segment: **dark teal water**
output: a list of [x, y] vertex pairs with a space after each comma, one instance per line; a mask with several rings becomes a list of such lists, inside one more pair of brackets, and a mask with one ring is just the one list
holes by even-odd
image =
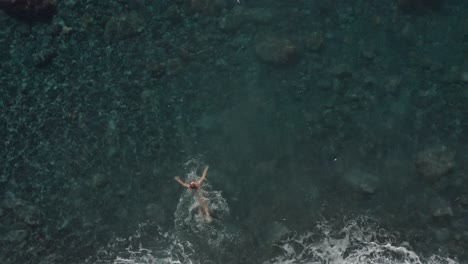
[[[57, 3], [58, 12], [48, 21], [0, 12], [0, 170], [0, 263], [467, 263], [468, 229], [467, 113], [468, 89], [466, 4], [459, 1], [404, 0], [388, 2], [348, 1], [232, 1], [228, 0], [152, 1], [130, 0], [104, 3], [68, 0]], [[198, 215], [198, 204], [191, 193], [173, 180], [178, 174], [184, 181], [197, 180], [206, 164], [211, 167], [201, 188], [213, 219], [212, 223]]]

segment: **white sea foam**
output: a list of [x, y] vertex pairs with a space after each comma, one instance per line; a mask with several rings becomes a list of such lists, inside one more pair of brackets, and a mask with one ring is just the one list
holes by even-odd
[[264, 264], [332, 264], [440, 264], [454, 264], [458, 262], [448, 258], [435, 255], [425, 260], [416, 253], [408, 248], [410, 246], [397, 245], [394, 237], [384, 230], [378, 227], [378, 223], [370, 218], [364, 217], [353, 220], [347, 221], [342, 229], [335, 230], [324, 221], [318, 224], [314, 232], [308, 232], [298, 235], [293, 235], [277, 244], [276, 246], [279, 250], [278, 256], [274, 257], [268, 261], [264, 262]]
[[[202, 187], [203, 192], [213, 218], [213, 222], [208, 222], [202, 217], [198, 216], [198, 203], [191, 192], [187, 190], [181, 194], [177, 208], [175, 212], [174, 228], [171, 232], [165, 231], [155, 224], [149, 223], [141, 224], [139, 229], [133, 236], [126, 238], [117, 238], [98, 254], [100, 260], [92, 263], [136, 264], [197, 264], [218, 263], [221, 256], [225, 259], [231, 259], [229, 252], [229, 247], [244, 248], [239, 238], [241, 235], [227, 230], [225, 221], [229, 213], [229, 207], [221, 192], [213, 190], [207, 180]], [[397, 238], [391, 233], [379, 227], [378, 221], [368, 217], [359, 217], [351, 220], [345, 220], [338, 224], [334, 222], [324, 220], [318, 223], [314, 229], [301, 234], [293, 234], [273, 246], [276, 250], [265, 264], [438, 264], [457, 264], [455, 260], [435, 255], [425, 259], [412, 250], [409, 242], [399, 243]], [[198, 179], [196, 166], [191, 169], [185, 180], [193, 181]]]
[[[395, 237], [379, 227], [377, 222], [367, 217], [363, 217], [344, 222], [344, 227], [339, 228], [330, 225], [325, 221], [320, 222], [313, 231], [292, 235], [275, 245], [278, 250], [275, 256], [263, 264], [457, 264], [456, 260], [435, 255], [425, 259], [412, 250], [407, 242], [398, 245]], [[136, 234], [128, 238], [118, 238], [98, 254], [105, 257], [94, 263], [133, 264], [196, 264], [217, 263], [216, 259], [203, 251], [209, 250], [210, 245], [217, 245], [216, 249], [218, 254], [222, 254], [224, 245], [217, 240], [211, 240], [206, 237], [204, 242], [197, 232], [193, 237], [190, 233], [180, 237], [177, 231], [173, 233], [165, 232], [158, 226], [149, 223], [141, 225]], [[223, 242], [236, 243], [234, 235], [222, 230], [218, 237], [224, 238]]]
[[[203, 217], [198, 216], [198, 202], [189, 190], [184, 190], [180, 197], [177, 208], [174, 213], [174, 230], [170, 232], [164, 232], [158, 225], [151, 223], [147, 223], [141, 224], [137, 232], [132, 236], [128, 238], [115, 238], [106, 248], [101, 250], [98, 255], [102, 256], [102, 261], [98, 261], [94, 263], [135, 264], [183, 264], [216, 263], [209, 260], [210, 253], [206, 251], [216, 252], [216, 254], [222, 254], [222, 244], [236, 244], [236, 240], [237, 234], [226, 231], [223, 219], [229, 215], [229, 207], [221, 192], [213, 190], [208, 181], [204, 181], [201, 190], [209, 207], [213, 219], [210, 223]], [[194, 181], [198, 179], [197, 172], [197, 166], [193, 166], [184, 181]], [[112, 258], [112, 262], [107, 261]]]
[[152, 223], [142, 223], [139, 227], [135, 234], [126, 238], [115, 238], [105, 247], [100, 250], [96, 256], [98, 260], [94, 257], [84, 263], [105, 264], [111, 263], [116, 264], [200, 264], [196, 257], [194, 246], [188, 241], [183, 241], [179, 239], [172, 233], [163, 231], [160, 227]]

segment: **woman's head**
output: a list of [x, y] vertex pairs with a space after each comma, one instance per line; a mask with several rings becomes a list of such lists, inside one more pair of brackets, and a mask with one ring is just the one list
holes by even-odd
[[196, 183], [194, 182], [190, 182], [189, 187], [190, 185], [190, 188], [194, 190], [197, 189], [198, 189], [198, 187]]

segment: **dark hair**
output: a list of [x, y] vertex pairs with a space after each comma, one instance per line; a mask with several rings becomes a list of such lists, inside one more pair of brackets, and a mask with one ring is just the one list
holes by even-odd
[[197, 185], [193, 182], [191, 182], [189, 186], [190, 186], [191, 189], [197, 189]]

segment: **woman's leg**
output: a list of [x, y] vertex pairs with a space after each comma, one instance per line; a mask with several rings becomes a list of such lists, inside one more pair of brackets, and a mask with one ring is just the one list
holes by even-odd
[[198, 207], [198, 213], [199, 217], [202, 217], [203, 215], [202, 211], [202, 207], [200, 204]]
[[211, 221], [211, 215], [210, 217], [209, 209], [205, 200], [204, 197], [200, 195], [199, 200], [200, 207], [198, 208], [203, 207], [204, 212], [205, 212], [206, 219], [209, 221]]

